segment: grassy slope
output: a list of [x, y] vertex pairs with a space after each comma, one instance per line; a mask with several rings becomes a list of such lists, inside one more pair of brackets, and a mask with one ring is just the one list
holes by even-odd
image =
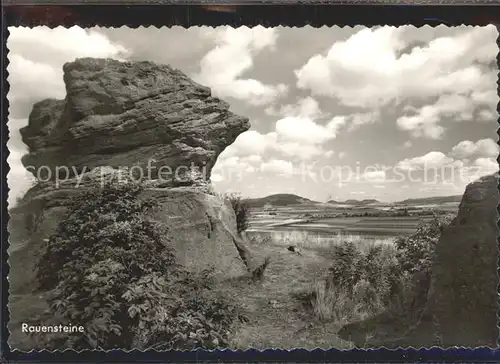
[[[327, 268], [327, 261], [312, 250], [303, 251], [301, 256], [288, 251], [284, 247], [270, 244], [256, 246], [251, 246], [254, 250], [258, 249], [261, 254], [271, 256], [271, 263], [265, 273], [265, 279], [260, 283], [254, 284], [242, 279], [233, 281], [226, 285], [226, 290], [240, 301], [250, 321], [240, 325], [233, 342], [234, 347], [243, 349], [251, 347], [260, 349], [272, 347], [287, 348], [302, 347], [311, 349], [315, 347], [338, 347], [351, 348], [351, 344], [338, 338], [336, 334], [339, 328], [331, 325], [310, 325], [311, 319], [297, 299], [292, 294], [310, 288], [315, 277]], [[276, 300], [279, 304], [274, 307], [269, 301]]]

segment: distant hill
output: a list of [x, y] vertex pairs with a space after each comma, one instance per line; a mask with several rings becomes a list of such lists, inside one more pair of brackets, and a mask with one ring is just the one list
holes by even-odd
[[327, 202], [327, 203], [336, 204], [342, 204], [342, 202], [334, 200], [330, 200], [328, 201]]
[[399, 204], [413, 204], [411, 205], [420, 204], [438, 204], [452, 202], [460, 202], [462, 199], [462, 195], [454, 195], [450, 196], [445, 196], [429, 197], [425, 198], [407, 199], [396, 203]]
[[333, 200], [329, 200], [328, 203], [339, 204], [358, 205], [365, 205], [377, 203], [381, 203], [378, 200], [374, 199], [369, 199], [359, 200], [353, 199], [349, 199], [343, 202]]
[[275, 194], [264, 197], [260, 198], [246, 199], [245, 200], [250, 207], [263, 207], [267, 204], [274, 206], [284, 206], [300, 204], [307, 203], [318, 203], [315, 201], [292, 194]]

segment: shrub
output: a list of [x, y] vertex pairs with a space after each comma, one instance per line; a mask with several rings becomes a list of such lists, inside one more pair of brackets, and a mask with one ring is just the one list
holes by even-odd
[[331, 321], [340, 326], [350, 322], [363, 320], [372, 314], [373, 309], [370, 304], [365, 304], [363, 299], [358, 299], [358, 297], [340, 287], [334, 286], [327, 288], [325, 281], [316, 281], [313, 286], [313, 290], [309, 296], [310, 302], [314, 315], [321, 321]]
[[443, 230], [452, 220], [453, 216], [449, 214], [443, 215], [435, 215], [431, 221], [421, 223], [414, 235], [398, 237], [394, 245], [382, 244], [371, 244], [365, 241], [356, 243], [349, 241], [332, 245], [326, 253], [332, 263], [323, 282], [315, 287], [310, 296], [311, 304], [316, 316], [324, 320], [331, 319], [343, 323], [350, 320], [359, 320], [368, 316], [373, 316], [385, 310], [392, 315], [407, 321], [415, 322], [425, 305], [430, 282], [430, 278], [435, 247]]
[[395, 249], [388, 245], [376, 244], [371, 244], [365, 248], [361, 248], [352, 242], [347, 242], [341, 245], [334, 245], [330, 253], [331, 254], [332, 264], [328, 271], [327, 282], [327, 290], [334, 287], [343, 289], [350, 297], [355, 297], [367, 304], [373, 304], [377, 306], [385, 305], [389, 302], [397, 290], [400, 278], [400, 271], [396, 257], [396, 253]]
[[178, 348], [189, 349], [199, 345], [226, 345], [228, 341], [228, 328], [233, 319], [235, 308], [223, 297], [213, 297], [209, 271], [198, 275], [186, 272], [177, 264], [173, 250], [168, 246], [167, 231], [144, 217], [147, 211], [155, 206], [154, 200], [144, 200], [139, 195], [142, 189], [138, 184], [109, 184], [101, 189], [96, 189], [75, 199], [68, 218], [62, 221], [47, 243], [46, 249], [38, 263], [38, 278], [41, 289], [51, 289], [50, 307], [53, 313], [61, 316], [70, 322], [79, 322], [86, 327], [84, 336], [72, 336], [67, 345], [78, 350], [88, 348], [110, 349], [115, 348], [129, 349], [133, 348], [144, 349], [161, 343], [164, 348]]
[[266, 257], [263, 263], [258, 266], [251, 272], [253, 281], [259, 281], [263, 279], [264, 275], [264, 273], [270, 262], [270, 256]]
[[363, 244], [357, 244], [352, 241], [346, 241], [340, 244], [335, 244], [331, 246], [327, 254], [332, 263], [325, 278], [317, 282], [309, 296], [310, 304], [314, 313], [320, 320], [333, 321], [340, 326], [350, 322], [362, 320], [381, 312], [387, 307], [398, 290], [400, 274], [396, 257], [396, 251], [392, 246], [382, 243], [371, 243], [367, 241], [362, 241]]
[[236, 194], [230, 194], [225, 196], [226, 200], [229, 200], [233, 209], [235, 213], [237, 226], [237, 232], [240, 233], [247, 230], [249, 226], [249, 213], [250, 211], [248, 203], [244, 200], [243, 200], [241, 196]]
[[434, 214], [432, 220], [420, 224], [414, 234], [407, 236], [402, 236], [395, 240], [395, 245], [398, 251], [398, 259], [402, 269], [412, 274], [417, 272], [426, 271], [430, 271], [434, 257], [434, 253], [436, 245], [444, 228], [450, 224], [453, 219], [453, 214], [440, 215]]
[[413, 322], [418, 319], [425, 306], [428, 292], [430, 286], [432, 270], [432, 266], [435, 258], [435, 249], [443, 230], [453, 221], [454, 215], [449, 213], [438, 215], [436, 213], [430, 221], [421, 223], [414, 234], [407, 236], [402, 236], [395, 240], [395, 244], [397, 251], [397, 258], [401, 273], [400, 285], [398, 294], [391, 304], [391, 312], [406, 317], [406, 319]]

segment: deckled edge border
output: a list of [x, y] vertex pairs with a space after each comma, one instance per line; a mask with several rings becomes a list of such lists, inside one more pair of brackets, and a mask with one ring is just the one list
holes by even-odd
[[[277, 26], [300, 27], [309, 25], [317, 28], [324, 26], [341, 26], [412, 25], [416, 27], [444, 25], [449, 26], [495, 24], [498, 32], [497, 45], [500, 49], [500, 17], [485, 6], [478, 12], [478, 6], [424, 6], [401, 6], [409, 4], [372, 5], [354, 6], [339, 4], [328, 7], [335, 12], [328, 14], [324, 7], [329, 5], [303, 4], [252, 6], [253, 10], [243, 14], [229, 5], [230, 10], [217, 13], [204, 11], [202, 6], [192, 5], [162, 6], [163, 10], [170, 7], [170, 18], [157, 11], [159, 6], [149, 5], [150, 22], [142, 22], [144, 15], [138, 17], [136, 10], [114, 5], [80, 5], [75, 18], [76, 7], [55, 5], [49, 6], [13, 6], [2, 9], [2, 35], [3, 41], [2, 74], [3, 78], [2, 123], [1, 141], [2, 145], [2, 243], [1, 256], [2, 278], [2, 318], [0, 360], [34, 362], [51, 360], [76, 362], [115, 361], [131, 360], [136, 361], [164, 360], [171, 362], [281, 362], [285, 361], [300, 362], [374, 362], [435, 361], [444, 362], [461, 361], [498, 362], [500, 358], [500, 349], [484, 347], [473, 348], [455, 347], [445, 349], [437, 347], [417, 349], [413, 347], [390, 349], [385, 348], [340, 350], [336, 349], [271, 349], [259, 350], [251, 348], [244, 350], [223, 349], [219, 350], [169, 351], [164, 352], [152, 351], [147, 352], [118, 350], [102, 351], [47, 350], [24, 352], [10, 349], [7, 343], [9, 334], [7, 323], [9, 319], [8, 300], [9, 283], [7, 277], [9, 271], [8, 258], [8, 194], [7, 175], [10, 169], [7, 162], [9, 154], [7, 143], [9, 132], [7, 125], [9, 101], [6, 97], [9, 89], [7, 68], [9, 51], [7, 47], [8, 26], [37, 26], [44, 25], [50, 27], [78, 25], [82, 27], [114, 27], [127, 26], [133, 28], [142, 26], [169, 27], [177, 25], [185, 27], [196, 26]], [[500, 96], [500, 51], [496, 60], [499, 68], [497, 92]], [[405, 8], [406, 15], [399, 14], [389, 21], [391, 14]], [[337, 11], [350, 8], [349, 17]], [[290, 9], [306, 6], [293, 14]], [[500, 321], [500, 306], [497, 315], [497, 327]], [[274, 10], [274, 18], [265, 17]], [[425, 17], [426, 12], [439, 14]], [[500, 100], [496, 108], [500, 114]], [[500, 218], [496, 224], [500, 231]], [[496, 240], [500, 248], [500, 235]], [[142, 12], [148, 6], [141, 6]], [[500, 200], [497, 209], [500, 214]], [[290, 15], [296, 16], [291, 22]], [[500, 125], [497, 134], [500, 138]], [[476, 10], [471, 14], [471, 7]], [[124, 22], [124, 15], [129, 17]], [[500, 291], [500, 283], [496, 291]], [[500, 267], [500, 253], [498, 259]]]

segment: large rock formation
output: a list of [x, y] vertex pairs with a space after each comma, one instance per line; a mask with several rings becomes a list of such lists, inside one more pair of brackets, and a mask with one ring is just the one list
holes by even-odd
[[[171, 169], [192, 164], [206, 169], [205, 176], [209, 176], [219, 154], [236, 139], [238, 135], [249, 128], [249, 119], [232, 114], [227, 103], [211, 96], [211, 90], [194, 82], [181, 72], [165, 65], [159, 65], [149, 62], [120, 62], [115, 60], [84, 58], [64, 65], [64, 77], [67, 93], [66, 100], [45, 100], [35, 104], [29, 118], [29, 125], [21, 130], [23, 141], [29, 146], [29, 153], [23, 159], [23, 164], [36, 175], [46, 178], [56, 176], [56, 167], [67, 166], [72, 174], [101, 166], [124, 167], [140, 166], [150, 171], [150, 177], [155, 178], [162, 166], [163, 179], [167, 179]], [[67, 170], [61, 170], [61, 174], [65, 175]]]
[[426, 310], [420, 322], [411, 337], [425, 342], [425, 338], [429, 339], [432, 331], [436, 345], [451, 346], [496, 346], [499, 332], [497, 324], [498, 302], [497, 288], [498, 284], [498, 232], [497, 222], [499, 217], [497, 207], [499, 203], [498, 176], [490, 175], [468, 185], [461, 201], [457, 217], [443, 233], [436, 248], [436, 259], [433, 265], [433, 272]]
[[[218, 156], [241, 133], [249, 128], [249, 120], [229, 112], [227, 103], [211, 96], [209, 89], [195, 83], [179, 71], [148, 62], [124, 63], [112, 60], [86, 58], [64, 65], [64, 79], [67, 90], [66, 100], [45, 100], [35, 104], [29, 119], [29, 125], [21, 131], [23, 139], [29, 147], [29, 154], [23, 158], [24, 165], [36, 175], [46, 178], [51, 175], [52, 179], [38, 184], [28, 191], [18, 206], [10, 210], [9, 233], [10, 328], [11, 334], [9, 341], [11, 347], [29, 349], [32, 344], [19, 330], [22, 322], [46, 309], [42, 292], [36, 292], [35, 277], [35, 264], [39, 256], [42, 239], [50, 237], [61, 220], [66, 219], [70, 199], [107, 180], [116, 179], [124, 173], [130, 176], [134, 165], [150, 169], [143, 174], [144, 198], [153, 197], [159, 206], [149, 216], [169, 231], [168, 241], [175, 249], [179, 262], [191, 270], [214, 268], [222, 279], [243, 274], [248, 270], [242, 259], [242, 254], [248, 254], [236, 233], [235, 215], [230, 205], [210, 192], [210, 171]], [[179, 166], [182, 172], [168, 176], [156, 174], [152, 166], [170, 168], [174, 173]], [[55, 182], [56, 170], [71, 170], [70, 177], [61, 173]], [[206, 169], [191, 169], [192, 165]]]

